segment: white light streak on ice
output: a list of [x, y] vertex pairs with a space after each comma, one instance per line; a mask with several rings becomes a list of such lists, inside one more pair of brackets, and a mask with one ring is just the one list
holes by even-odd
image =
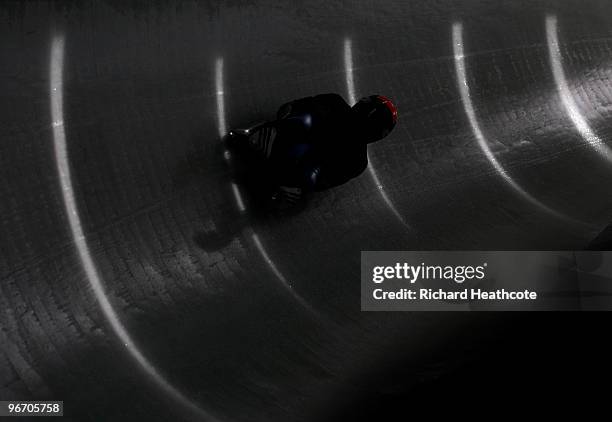
[[224, 62], [222, 58], [218, 58], [216, 62], [215, 71], [216, 96], [217, 100], [217, 105], [218, 127], [220, 139], [226, 136], [227, 132], [225, 106], [224, 72]]
[[[225, 109], [225, 96], [224, 73], [224, 62], [223, 58], [217, 58], [215, 65], [215, 82], [217, 109], [217, 117], [219, 137], [222, 139], [227, 135], [226, 116]], [[232, 182], [232, 189], [237, 206], [240, 212], [244, 212], [246, 208], [245, 207], [243, 198], [238, 186]], [[226, 149], [223, 155], [225, 160], [229, 163], [231, 160], [231, 155], [230, 151]]]
[[[344, 41], [344, 58], [345, 76], [348, 98], [351, 106], [357, 102], [355, 85], [354, 80], [352, 44], [352, 40], [347, 37]], [[368, 171], [373, 181], [383, 200], [389, 209], [400, 222], [409, 229], [411, 229], [410, 225], [404, 219], [396, 208], [391, 200], [386, 193], [368, 153], [368, 163], [369, 161]]]
[[232, 182], [232, 188], [237, 205], [240, 212], [244, 212], [246, 209], [243, 201], [242, 196], [237, 185], [236, 184]]
[[199, 407], [171, 384], [161, 375], [157, 369], [142, 353], [128, 332], [107, 296], [104, 285], [91, 255], [87, 241], [83, 231], [75, 196], [71, 176], [64, 121], [63, 96], [64, 35], [55, 35], [52, 40], [50, 55], [50, 100], [55, 158], [61, 187], [64, 205], [67, 213], [70, 230], [83, 268], [89, 283], [104, 315], [112, 330], [123, 344], [130, 355], [138, 364], [143, 371], [173, 400], [186, 409], [204, 420], [216, 420], [213, 416]]
[[506, 183], [510, 186], [523, 198], [543, 211], [557, 218], [565, 220], [575, 221], [551, 208], [542, 203], [527, 192], [512, 178], [495, 157], [489, 146], [486, 138], [482, 131], [476, 115], [475, 109], [471, 98], [469, 85], [468, 85], [464, 51], [463, 32], [463, 25], [458, 22], [453, 24], [452, 29], [452, 38], [454, 57], [456, 75], [458, 87], [464, 109], [469, 121], [470, 126], [480, 148], [489, 162]]
[[352, 43], [352, 39], [346, 38], [344, 42], [344, 55], [345, 75], [348, 94], [349, 101], [351, 105], [355, 104], [357, 101], [355, 90], [353, 64]]
[[553, 15], [546, 16], [546, 26], [547, 42], [552, 70], [557, 89], [567, 113], [576, 128], [586, 143], [606, 159], [612, 161], [612, 151], [593, 131], [579, 109], [573, 97], [564, 72], [558, 37], [558, 32], [557, 17]]
[[[270, 257], [258, 235], [251, 227], [247, 230], [251, 235], [252, 240], [264, 261], [266, 262], [272, 272], [289, 294], [307, 310], [317, 317], [319, 316], [311, 307], [293, 288]], [[225, 109], [224, 64], [223, 58], [216, 59], [215, 74], [217, 101], [218, 126], [220, 138], [223, 139], [227, 133]], [[239, 186], [232, 182], [232, 188], [238, 209], [242, 212], [246, 211], [245, 205]], [[231, 163], [231, 154], [228, 150], [224, 150], [224, 157], [227, 163]]]
[[288, 281], [280, 271], [272, 260], [269, 256], [260, 239], [257, 233], [252, 232], [251, 237], [261, 255], [264, 260], [268, 265], [277, 278], [296, 301], [300, 303], [303, 307], [316, 316], [318, 316], [317, 312], [313, 310], [311, 306], [298, 294], [295, 291], [291, 285]]

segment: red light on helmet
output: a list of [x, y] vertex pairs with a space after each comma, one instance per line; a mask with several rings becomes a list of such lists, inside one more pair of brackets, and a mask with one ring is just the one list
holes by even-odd
[[394, 125], [397, 121], [398, 112], [396, 107], [390, 99], [384, 96], [379, 95], [378, 98], [385, 107], [391, 112], [393, 120]]

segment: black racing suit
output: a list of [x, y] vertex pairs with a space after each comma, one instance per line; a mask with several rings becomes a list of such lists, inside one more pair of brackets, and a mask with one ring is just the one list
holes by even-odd
[[292, 186], [307, 190], [324, 190], [344, 183], [362, 173], [367, 168], [367, 144], [358, 130], [359, 122], [355, 121], [350, 107], [339, 94], [323, 94], [293, 101], [282, 106], [278, 112], [278, 120], [274, 123], [277, 133], [268, 159], [278, 183], [284, 186]]

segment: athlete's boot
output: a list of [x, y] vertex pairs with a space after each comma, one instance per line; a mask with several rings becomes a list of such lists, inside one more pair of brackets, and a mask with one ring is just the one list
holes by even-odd
[[275, 125], [269, 122], [263, 122], [244, 128], [235, 129], [229, 132], [228, 136], [230, 141], [233, 146], [239, 146], [242, 144], [246, 144], [249, 150], [256, 152], [265, 158], [269, 158], [272, 150], [272, 147], [276, 138], [277, 131]]
[[255, 151], [265, 158], [269, 158], [271, 154], [273, 145], [277, 135], [277, 130], [275, 126], [271, 124], [266, 124], [260, 127], [254, 132], [252, 132], [248, 139], [249, 148], [254, 151]]

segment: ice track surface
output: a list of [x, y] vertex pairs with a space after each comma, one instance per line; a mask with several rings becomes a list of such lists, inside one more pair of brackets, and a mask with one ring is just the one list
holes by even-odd
[[[402, 406], [418, 397], [454, 395], [467, 378], [491, 386], [490, 393], [513, 383], [534, 389], [563, 385], [575, 376], [606, 371], [609, 365], [595, 358], [610, 352], [604, 334], [610, 319], [604, 315], [557, 315], [361, 313], [359, 302], [360, 251], [416, 249], [584, 249], [612, 219], [612, 5], [607, 1], [184, 1], [113, 1], [89, 2], [6, 2], [0, 5], [0, 129], [0, 399], [64, 399], [66, 421], [165, 421], [170, 420], [269, 421], [355, 420], [368, 415], [403, 414]], [[291, 99], [327, 92], [341, 93], [349, 102], [376, 92], [395, 99], [401, 120], [388, 139], [369, 148], [369, 170], [348, 185], [315, 196], [298, 215], [272, 219], [259, 212], [222, 139], [229, 128], [272, 116], [279, 105]], [[502, 376], [488, 369], [506, 361]]]

